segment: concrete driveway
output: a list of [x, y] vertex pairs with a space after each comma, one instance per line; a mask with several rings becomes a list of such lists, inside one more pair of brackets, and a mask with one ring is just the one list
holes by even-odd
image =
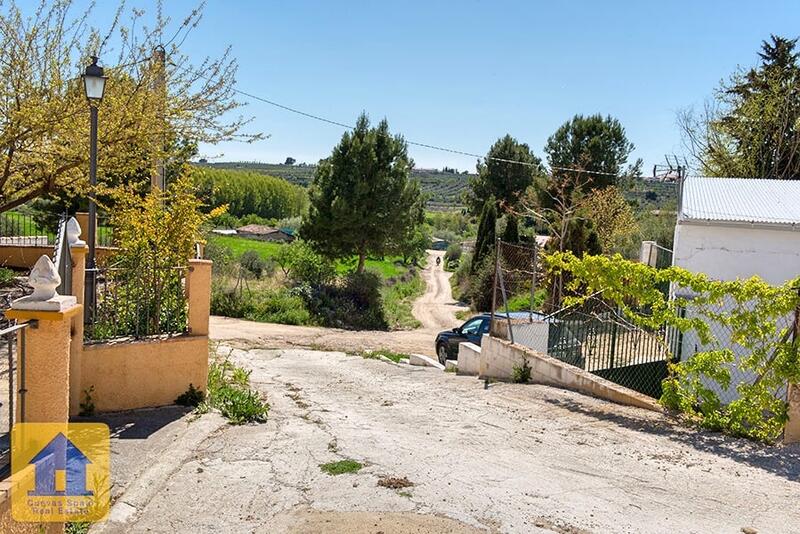
[[[800, 532], [800, 449], [768, 447], [673, 426], [664, 416], [544, 386], [484, 383], [472, 378], [332, 352], [254, 349], [233, 351], [233, 359], [253, 370], [252, 384], [267, 395], [272, 407], [267, 424], [239, 427], [225, 425], [212, 415], [167, 425], [173, 443], [151, 453], [148, 467], [137, 474], [127, 469], [128, 480], [116, 480], [125, 489], [113, 510], [115, 521], [95, 530], [110, 532], [384, 532], [544, 532], [571, 533], [646, 532], [650, 533], [729, 532]], [[320, 464], [350, 458], [365, 465], [358, 473], [332, 476], [321, 471]], [[160, 443], [157, 432], [130, 449], [145, 450], [148, 442]], [[412, 486], [394, 489], [378, 485], [392, 483], [406, 478]]]

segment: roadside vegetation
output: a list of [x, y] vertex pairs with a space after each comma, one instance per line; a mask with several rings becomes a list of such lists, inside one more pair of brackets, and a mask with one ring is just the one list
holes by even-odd
[[[357, 329], [407, 329], [419, 326], [411, 312], [414, 299], [424, 292], [424, 284], [418, 275], [429, 241], [418, 183], [409, 179], [410, 162], [404, 140], [390, 134], [385, 121], [373, 128], [363, 115], [355, 132], [344, 135], [331, 157], [317, 167], [306, 203], [296, 202], [297, 186], [263, 175], [237, 175], [232, 171], [211, 171], [208, 198], [217, 203], [228, 202], [229, 212], [211, 218], [214, 227], [235, 227], [245, 222], [282, 227], [288, 221], [293, 223], [290, 233], [295, 239], [289, 244], [268, 242], [234, 236], [208, 234], [206, 256], [214, 261], [214, 277], [212, 289], [212, 313], [258, 321]], [[272, 205], [284, 205], [292, 208], [281, 211], [261, 209], [256, 213], [243, 213], [262, 204], [249, 197], [263, 195], [268, 189], [274, 197], [284, 197], [280, 202], [272, 198]], [[353, 164], [372, 169], [372, 174], [358, 177], [346, 170]], [[378, 152], [364, 152], [357, 148], [363, 144], [372, 145]], [[262, 182], [263, 189], [254, 189]]]
[[187, 402], [199, 400], [197, 407], [199, 413], [203, 413], [213, 409], [218, 411], [234, 425], [239, 425], [249, 423], [260, 423], [266, 421], [270, 406], [256, 390], [250, 388], [249, 379], [251, 372], [235, 365], [228, 359], [217, 355], [209, 364], [207, 392], [205, 398], [191, 387], [182, 400]]

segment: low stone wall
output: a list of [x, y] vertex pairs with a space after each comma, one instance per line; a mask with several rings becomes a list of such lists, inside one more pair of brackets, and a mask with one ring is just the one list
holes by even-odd
[[97, 412], [108, 412], [169, 405], [192, 384], [196, 388], [205, 391], [208, 372], [208, 336], [180, 336], [175, 338], [85, 345], [80, 356], [80, 399], [84, 400], [84, 391], [93, 387], [91, 398]]
[[531, 377], [534, 382], [570, 389], [622, 404], [634, 406], [660, 412], [664, 409], [652, 398], [614, 383], [526, 347], [484, 334], [481, 349], [480, 377], [510, 380], [514, 366], [521, 366], [526, 360], [531, 369]]

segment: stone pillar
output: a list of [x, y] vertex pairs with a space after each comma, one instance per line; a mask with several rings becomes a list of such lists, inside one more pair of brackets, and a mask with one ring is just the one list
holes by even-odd
[[209, 330], [211, 276], [212, 260], [192, 259], [189, 262], [189, 268], [186, 279], [186, 293], [188, 305], [188, 326], [190, 335], [208, 335]]
[[82, 307], [73, 296], [59, 296], [54, 290], [61, 281], [57, 271], [49, 257], [43, 255], [32, 268], [28, 283], [35, 289], [32, 295], [15, 300], [6, 316], [21, 322], [26, 322], [31, 325], [20, 332], [18, 340], [18, 364], [17, 383], [24, 392], [17, 397], [17, 422], [67, 422], [69, 414], [69, 395], [71, 328], [72, 317], [80, 314]]
[[789, 384], [788, 389], [788, 413], [789, 419], [785, 427], [784, 434], [784, 443], [788, 444], [793, 443], [800, 442], [800, 384]]
[[[69, 387], [70, 407], [69, 412], [70, 416], [78, 415], [80, 411], [80, 404], [83, 391], [81, 374], [82, 364], [84, 326], [83, 314], [77, 314], [72, 317], [71, 324], [71, 339], [69, 369]], [[75, 297], [78, 304], [83, 304], [84, 298], [86, 256], [88, 252], [88, 246], [80, 237], [82, 230], [76, 218], [71, 218], [67, 225], [67, 236], [72, 258], [72, 280], [71, 295]]]

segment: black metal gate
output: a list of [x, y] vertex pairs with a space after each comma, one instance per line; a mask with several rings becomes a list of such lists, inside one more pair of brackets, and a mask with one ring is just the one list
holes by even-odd
[[31, 323], [24, 323], [3, 328], [0, 332], [0, 345], [2, 352], [0, 359], [0, 480], [10, 472], [11, 445], [10, 440], [11, 429], [16, 422], [23, 422], [25, 417], [25, 356], [26, 352], [25, 341], [25, 330]]
[[574, 311], [553, 319], [549, 326], [548, 355], [651, 397], [660, 398], [662, 391], [661, 384], [668, 374], [668, 365], [676, 351], [672, 349], [680, 345], [679, 335], [664, 327], [654, 330], [640, 328], [630, 323], [617, 311], [591, 312]]

